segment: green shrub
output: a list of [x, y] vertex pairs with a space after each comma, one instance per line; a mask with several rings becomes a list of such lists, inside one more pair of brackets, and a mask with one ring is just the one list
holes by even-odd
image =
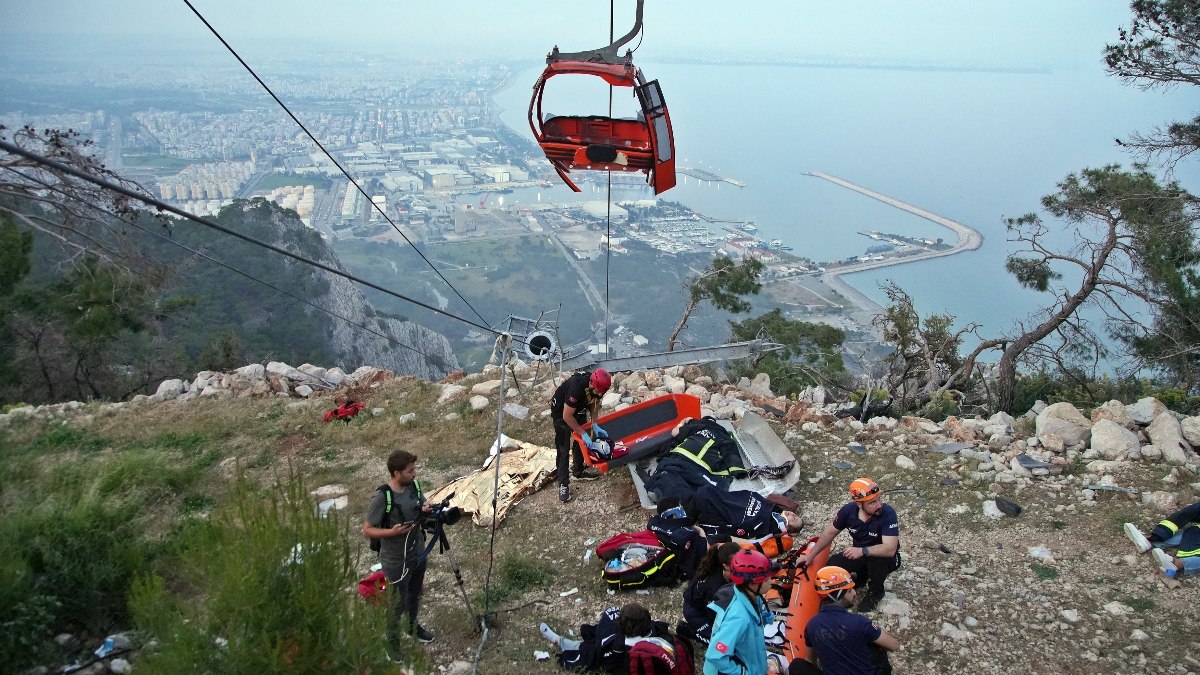
[[1035, 563], [1033, 563], [1032, 568], [1038, 579], [1044, 581], [1049, 581], [1058, 579], [1060, 575], [1059, 571], [1055, 568]]
[[[352, 591], [357, 575], [348, 543], [349, 522], [336, 517], [320, 518], [299, 478], [262, 492], [241, 481], [227, 501], [206, 520], [190, 521], [179, 528], [173, 553], [157, 573], [143, 576], [133, 589], [130, 603], [137, 627], [148, 632], [158, 643], [158, 650], [146, 653], [138, 662], [139, 673], [205, 672], [281, 673], [286, 672], [343, 673], [386, 672], [391, 663], [383, 641], [386, 608], [364, 602]], [[407, 660], [424, 673], [417, 647]]]
[[134, 578], [148, 570], [148, 553], [142, 542], [136, 507], [126, 501], [102, 499], [76, 482], [59, 493], [48, 493], [41, 502], [7, 507], [0, 523], [0, 541], [6, 542], [0, 568], [0, 644], [0, 664], [22, 664], [46, 650], [48, 638], [58, 632], [80, 632], [101, 635], [127, 621], [126, 596]]
[[941, 422], [951, 415], [957, 415], [961, 414], [961, 407], [955, 397], [948, 392], [944, 392], [939, 396], [932, 397], [928, 403], [918, 410], [916, 414], [919, 416], [925, 417], [936, 422]]
[[486, 596], [481, 595], [476, 598], [478, 603], [494, 609], [497, 604], [510, 598], [518, 596], [530, 590], [548, 585], [553, 578], [552, 571], [538, 560], [510, 552], [501, 561], [498, 583], [493, 584]]
[[1154, 391], [1151, 395], [1155, 397], [1169, 409], [1173, 411], [1185, 414], [1194, 414], [1200, 407], [1200, 398], [1189, 396], [1186, 391], [1176, 388], [1168, 388]]

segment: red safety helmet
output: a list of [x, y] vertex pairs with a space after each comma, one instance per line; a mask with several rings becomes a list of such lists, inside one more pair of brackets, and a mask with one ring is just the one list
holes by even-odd
[[769, 559], [762, 553], [756, 550], [744, 549], [735, 554], [729, 563], [729, 579], [736, 584], [749, 583], [760, 583], [769, 579], [774, 571]]
[[826, 596], [837, 591], [845, 589], [853, 586], [854, 582], [848, 571], [841, 567], [835, 566], [827, 566], [818, 570], [814, 584], [815, 589], [818, 594], [822, 596]]
[[597, 369], [591, 373], [589, 382], [592, 389], [599, 394], [603, 394], [608, 391], [611, 385], [611, 376], [605, 369]]
[[860, 503], [872, 501], [879, 493], [879, 485], [869, 478], [861, 477], [852, 482], [849, 487], [849, 490], [852, 500]]

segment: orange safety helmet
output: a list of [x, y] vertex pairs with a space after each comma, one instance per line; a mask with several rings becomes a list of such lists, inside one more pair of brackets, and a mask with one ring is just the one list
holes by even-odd
[[853, 586], [854, 582], [848, 571], [841, 567], [835, 566], [827, 566], [818, 570], [814, 584], [816, 592], [823, 597], [833, 593]]
[[852, 500], [860, 503], [872, 501], [879, 493], [879, 485], [869, 478], [861, 477], [852, 482], [849, 487], [849, 490]]
[[597, 394], [603, 394], [608, 391], [611, 385], [611, 376], [605, 369], [597, 369], [591, 373], [589, 381], [590, 386]]
[[769, 579], [773, 572], [773, 567], [767, 556], [756, 550], [743, 549], [735, 553], [729, 564], [729, 579], [736, 584], [747, 583], [760, 583]]

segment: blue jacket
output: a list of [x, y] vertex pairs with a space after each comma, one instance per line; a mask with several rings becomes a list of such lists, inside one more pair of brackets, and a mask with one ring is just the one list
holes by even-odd
[[704, 675], [761, 675], [767, 672], [766, 650], [763, 627], [774, 620], [774, 614], [767, 609], [761, 599], [748, 596], [731, 583], [720, 589], [709, 606], [716, 614], [703, 668]]

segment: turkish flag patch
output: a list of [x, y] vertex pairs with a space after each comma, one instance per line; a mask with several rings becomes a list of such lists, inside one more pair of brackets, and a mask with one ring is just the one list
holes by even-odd
[[721, 642], [716, 642], [715, 647], [718, 652], [722, 654], [727, 654], [730, 648], [725, 644]]

